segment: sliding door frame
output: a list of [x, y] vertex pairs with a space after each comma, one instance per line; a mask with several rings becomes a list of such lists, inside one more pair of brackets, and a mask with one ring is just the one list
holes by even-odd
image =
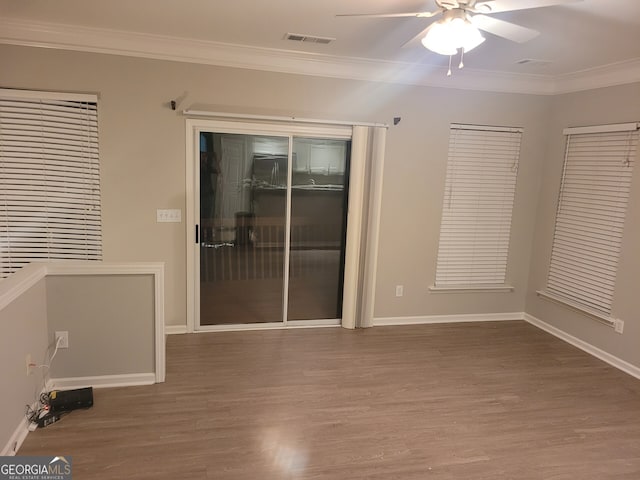
[[[353, 127], [341, 125], [322, 125], [287, 123], [257, 123], [237, 121], [202, 119], [186, 119], [186, 262], [187, 284], [187, 332], [195, 332], [316, 327], [329, 326], [338, 326], [345, 323], [344, 313], [341, 319], [313, 320], [287, 320], [289, 272], [291, 209], [292, 150], [294, 138], [326, 138], [352, 141]], [[288, 154], [285, 241], [283, 313], [283, 322], [222, 325], [200, 325], [200, 246], [196, 241], [196, 226], [200, 223], [199, 180], [199, 138], [201, 132], [279, 137], [288, 139]], [[345, 278], [351, 269], [358, 268], [358, 259], [348, 253], [359, 250], [349, 247], [347, 238], [347, 252], [345, 258]], [[343, 298], [355, 297], [357, 284], [345, 282]], [[347, 231], [361, 228], [359, 217], [356, 226], [350, 223], [352, 217], [347, 214]], [[347, 319], [347, 324], [354, 324], [354, 319]]]

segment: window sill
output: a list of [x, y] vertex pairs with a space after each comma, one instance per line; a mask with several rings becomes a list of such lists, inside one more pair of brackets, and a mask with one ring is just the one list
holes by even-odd
[[434, 285], [429, 287], [430, 293], [508, 293], [514, 291], [514, 287], [508, 285], [486, 286], [471, 286], [473, 285], [465, 286], [436, 286]]
[[569, 308], [574, 311], [584, 314], [608, 326], [615, 328], [617, 320], [613, 318], [600, 313], [578, 304], [572, 301], [542, 290], [539, 290], [535, 293], [540, 297], [555, 303]]

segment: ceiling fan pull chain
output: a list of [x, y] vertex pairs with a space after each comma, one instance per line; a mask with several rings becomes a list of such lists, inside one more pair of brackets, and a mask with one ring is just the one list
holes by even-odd
[[450, 55], [449, 58], [449, 66], [447, 74], [448, 78], [449, 77], [452, 75], [451, 67], [452, 59], [452, 55]]
[[464, 56], [464, 48], [462, 48], [461, 51], [460, 62], [458, 66], [459, 69], [462, 69], [464, 66], [463, 60]]

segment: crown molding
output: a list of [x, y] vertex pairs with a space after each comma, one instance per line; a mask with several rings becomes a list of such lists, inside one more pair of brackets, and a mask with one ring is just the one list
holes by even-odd
[[576, 92], [625, 84], [640, 82], [640, 58], [614, 63], [593, 68], [579, 71], [555, 77], [555, 85], [554, 90], [556, 94]]
[[446, 69], [433, 65], [369, 59], [356, 57], [344, 57], [288, 50], [256, 47], [208, 41], [80, 26], [6, 19], [0, 19], [0, 43], [24, 46], [49, 48], [118, 55], [284, 73], [400, 84], [496, 92], [548, 95], [634, 82], [640, 80], [640, 59], [556, 77], [552, 76], [489, 71], [468, 68], [458, 71], [451, 77], [446, 77]]

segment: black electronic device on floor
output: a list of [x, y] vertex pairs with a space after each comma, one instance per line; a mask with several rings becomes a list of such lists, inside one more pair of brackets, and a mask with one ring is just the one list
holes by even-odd
[[63, 390], [54, 390], [49, 393], [49, 402], [50, 412], [54, 413], [61, 412], [67, 412], [73, 410], [90, 408], [93, 404], [93, 390], [91, 386], [86, 388], [62, 391]]

